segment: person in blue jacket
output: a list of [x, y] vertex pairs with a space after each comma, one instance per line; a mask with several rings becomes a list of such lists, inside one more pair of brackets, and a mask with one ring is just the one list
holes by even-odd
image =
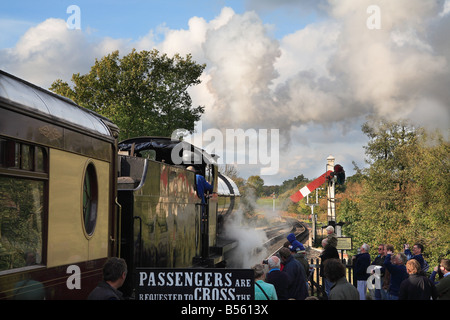
[[405, 244], [404, 249], [405, 247], [404, 253], [406, 256], [408, 260], [413, 259], [417, 260], [419, 263], [422, 271], [428, 271], [428, 265], [426, 264], [422, 254], [424, 250], [423, 244], [417, 243], [413, 245], [412, 252], [411, 251], [408, 244]]
[[[391, 273], [390, 279], [390, 283], [388, 291], [388, 300], [399, 300], [399, 295], [400, 285], [402, 281], [408, 278], [408, 275], [405, 264], [407, 260], [405, 254], [401, 253], [397, 253], [396, 255], [392, 256], [393, 252], [388, 249], [384, 263], [384, 267]], [[391, 255], [393, 260], [391, 262]]]
[[294, 233], [290, 233], [287, 237], [287, 239], [290, 243], [290, 245], [289, 249], [294, 252], [300, 251], [304, 251], [305, 249], [302, 243], [299, 242], [296, 238]]
[[186, 170], [192, 171], [196, 173], [196, 187], [197, 195], [201, 200], [202, 204], [206, 204], [206, 196], [205, 198], [206, 191], [212, 192], [213, 190], [213, 186], [207, 182], [205, 178], [200, 174], [197, 172], [193, 166], [189, 166]]
[[207, 182], [205, 178], [200, 174], [198, 170], [197, 170], [192, 166], [190, 166], [186, 169], [193, 172], [195, 172], [196, 184], [196, 191], [197, 195], [201, 200], [201, 231], [203, 236], [208, 227], [207, 209], [206, 194], [207, 191], [212, 192], [213, 190], [213, 186]]
[[308, 296], [307, 284], [306, 283], [307, 279], [304, 278], [303, 273], [303, 267], [300, 262], [295, 259], [291, 253], [290, 249], [283, 247], [279, 250], [279, 254], [284, 267], [282, 272], [286, 272], [289, 275], [291, 283], [289, 284], [288, 291], [288, 299], [305, 300]]

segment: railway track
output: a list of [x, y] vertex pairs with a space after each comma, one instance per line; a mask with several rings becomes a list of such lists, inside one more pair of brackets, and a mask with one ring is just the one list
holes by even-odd
[[287, 219], [285, 223], [279, 225], [274, 227], [270, 227], [265, 229], [268, 240], [264, 244], [265, 249], [270, 253], [267, 258], [273, 255], [281, 249], [283, 245], [287, 240], [286, 238], [289, 233], [294, 233], [297, 239], [298, 240], [303, 243], [308, 237], [309, 233], [308, 228], [301, 222], [297, 220], [293, 219]]
[[[264, 232], [266, 236], [266, 242], [261, 242], [256, 246], [252, 246], [249, 248], [247, 243], [245, 243], [248, 235], [230, 242], [233, 246], [233, 249], [230, 249], [227, 258], [229, 265], [229, 267], [238, 268], [242, 268], [245, 264], [248, 268], [255, 263], [259, 263], [278, 252], [278, 251], [287, 240], [287, 236], [293, 232], [298, 240], [303, 243], [308, 239], [309, 233], [308, 229], [305, 224], [297, 220], [290, 218], [286, 218], [286, 220], [274, 226], [262, 228], [257, 228], [258, 232], [257, 239], [261, 236], [260, 231]], [[249, 234], [252, 235], [253, 228], [249, 228]], [[233, 254], [238, 251], [241, 255], [241, 256]], [[241, 254], [248, 255], [248, 258], [243, 257]], [[243, 250], [238, 249], [241, 245]], [[242, 262], [244, 258], [246, 262]], [[234, 250], [235, 247], [237, 251]]]

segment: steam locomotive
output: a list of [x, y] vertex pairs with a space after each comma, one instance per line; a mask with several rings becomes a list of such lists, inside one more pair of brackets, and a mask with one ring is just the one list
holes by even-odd
[[[236, 242], [224, 236], [223, 223], [239, 203], [239, 190], [232, 180], [220, 173], [214, 156], [191, 144], [162, 137], [140, 137], [118, 142], [119, 128], [108, 119], [77, 105], [73, 102], [0, 70], [0, 299], [85, 299], [102, 278], [102, 266], [108, 257], [119, 256], [126, 260], [129, 272], [122, 290], [126, 296], [133, 296], [134, 269], [138, 267], [223, 267]], [[194, 172], [186, 169], [192, 165], [214, 188], [205, 205], [202, 205], [196, 189]]]

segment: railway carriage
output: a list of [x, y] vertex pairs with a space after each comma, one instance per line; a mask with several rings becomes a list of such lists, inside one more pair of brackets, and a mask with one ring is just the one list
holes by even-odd
[[[222, 219], [236, 207], [239, 195], [218, 171], [214, 157], [189, 144], [164, 138], [148, 137], [129, 139], [118, 144], [117, 140], [119, 129], [107, 119], [68, 100], [0, 70], [0, 299], [84, 299], [102, 278], [102, 267], [108, 257], [117, 256], [125, 258], [130, 271], [122, 290], [126, 296], [133, 296], [133, 270], [137, 267], [186, 267], [223, 266], [228, 251], [236, 246], [236, 242], [221, 236]], [[195, 174], [185, 168], [193, 163], [215, 189], [206, 205], [202, 205], [196, 192]]]
[[115, 254], [114, 245], [110, 238], [114, 228], [113, 221], [115, 185], [115, 168], [117, 127], [105, 118], [78, 106], [71, 101], [51, 93], [6, 73], [0, 71], [0, 292], [0, 298], [80, 298], [85, 296], [102, 276], [102, 265], [107, 257]]

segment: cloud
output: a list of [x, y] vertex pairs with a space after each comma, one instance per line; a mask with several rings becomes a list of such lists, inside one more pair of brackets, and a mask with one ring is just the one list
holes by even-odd
[[[355, 147], [354, 141], [363, 142], [360, 126], [367, 116], [384, 117], [394, 121], [404, 117], [415, 124], [432, 129], [438, 128], [447, 130], [450, 116], [448, 84], [450, 80], [449, 59], [449, 41], [442, 27], [449, 25], [448, 3], [415, 1], [340, 1], [330, 1], [327, 9], [329, 19], [308, 26], [279, 40], [273, 39], [265, 26], [255, 13], [250, 12], [240, 15], [236, 15], [220, 28], [208, 31], [203, 45], [204, 53], [209, 62], [207, 89], [212, 97], [213, 104], [208, 106], [205, 120], [218, 127], [267, 128], [281, 128], [285, 139], [280, 152], [291, 151], [283, 159], [292, 159], [291, 155], [298, 154], [296, 163], [299, 168], [307, 166], [302, 162], [319, 161], [330, 153], [340, 154], [342, 159], [350, 166], [352, 154], [357, 161], [362, 160], [362, 148], [340, 151], [347, 145]], [[381, 29], [368, 29], [367, 24], [370, 14], [366, 9], [375, 3], [380, 7]], [[313, 133], [318, 126], [325, 130], [331, 128], [327, 144], [314, 143]], [[295, 129], [308, 124], [308, 129], [300, 139], [295, 139]], [[334, 142], [332, 136], [340, 136], [340, 142]], [[313, 149], [323, 145], [324, 150]]]
[[[436, 51], [428, 39], [433, 24], [440, 23], [436, 20], [444, 2], [402, 1], [378, 1], [380, 10], [381, 22], [381, 30], [372, 30], [363, 27], [368, 16], [364, 9], [371, 5], [374, 1], [360, 1], [356, 4], [351, 1], [334, 1], [331, 10], [332, 17], [341, 25], [341, 32], [338, 39], [335, 55], [330, 57], [329, 65], [331, 71], [343, 84], [346, 106], [353, 106], [347, 109], [352, 112], [357, 109], [367, 114], [372, 114], [393, 119], [408, 117], [419, 124], [429, 126], [436, 125], [432, 123], [424, 123], [414, 115], [423, 105], [424, 100], [431, 105], [436, 104], [436, 92], [431, 95], [429, 89], [436, 84], [436, 80], [442, 77], [448, 79], [450, 74], [448, 62], [449, 56]], [[448, 125], [449, 116], [448, 111], [435, 116], [445, 118]], [[448, 40], [441, 38], [443, 42], [448, 43]]]
[[[247, 12], [241, 15], [235, 14], [219, 28], [205, 28], [202, 56], [209, 64], [202, 90], [208, 91], [208, 100], [206, 121], [219, 127], [268, 128], [281, 128], [289, 133], [291, 129], [310, 122], [327, 126], [339, 121], [348, 125], [354, 122], [360, 122], [364, 116], [371, 115], [396, 119], [406, 117], [420, 125], [448, 128], [448, 89], [437, 90], [444, 83], [448, 83], [450, 77], [448, 47], [448, 41], [443, 34], [438, 34], [440, 25], [448, 24], [448, 19], [443, 2], [408, 1], [377, 1], [381, 14], [381, 29], [372, 30], [367, 27], [368, 14], [367, 9], [374, 1], [329, 1], [327, 9], [330, 19], [306, 27], [286, 36], [279, 41], [271, 37], [268, 28], [254, 12]], [[426, 104], [437, 113], [424, 117]]]
[[78, 72], [82, 73], [87, 73], [94, 62], [95, 58], [99, 58], [120, 48], [130, 48], [128, 40], [120, 39], [104, 38], [94, 42], [87, 34], [80, 30], [72, 30], [67, 28], [66, 21], [59, 19], [50, 18], [34, 27], [28, 29], [13, 48], [5, 49], [0, 50], [0, 68], [13, 74], [45, 88], [49, 87], [53, 81], [60, 78], [66, 81], [70, 81], [72, 74]]
[[[64, 20], [49, 19], [27, 30], [15, 47], [0, 50], [0, 68], [47, 88], [57, 77], [69, 81], [72, 73], [87, 73], [95, 59], [118, 49], [124, 55], [134, 47], [140, 50], [157, 49], [170, 55], [191, 53], [197, 62], [207, 64], [201, 84], [190, 89], [194, 105], [204, 105], [207, 109], [202, 119], [204, 128], [256, 128], [280, 128], [283, 159], [291, 166], [296, 168], [290, 177], [300, 174], [303, 168], [310, 170], [311, 174], [306, 176], [312, 179], [330, 153], [345, 158], [349, 167], [352, 159], [362, 159], [364, 138], [360, 131], [360, 126], [367, 116], [378, 116], [390, 119], [407, 118], [419, 125], [447, 130], [450, 118], [450, 42], [447, 31], [450, 26], [449, 1], [395, 0], [335, 0], [302, 2], [302, 6], [287, 0], [277, 4], [285, 9], [290, 7], [320, 14], [321, 19], [279, 39], [274, 39], [272, 26], [264, 23], [257, 12], [265, 12], [275, 5], [273, 1], [247, 1], [248, 11], [238, 15], [227, 6], [213, 19], [208, 21], [201, 17], [191, 17], [187, 29], [173, 29], [163, 24], [137, 39], [96, 38], [84, 30], [68, 30]], [[371, 14], [366, 9], [373, 5], [378, 6], [380, 14], [380, 29], [368, 29], [367, 21]], [[287, 169], [282, 167], [279, 174], [289, 178]]]

